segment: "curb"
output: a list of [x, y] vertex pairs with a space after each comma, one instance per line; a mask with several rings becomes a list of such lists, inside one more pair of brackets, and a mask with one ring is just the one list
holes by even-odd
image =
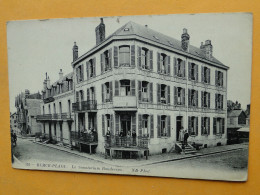
[[[236, 148], [234, 149], [230, 149], [223, 151], [210, 152], [205, 154], [196, 154], [188, 156], [184, 156], [179, 158], [173, 159], [164, 160], [152, 162], [149, 163], [149, 162], [137, 165], [128, 165], [127, 167], [132, 167], [141, 166], [157, 164], [168, 162], [177, 161], [179, 161], [187, 159], [191, 159], [201, 157], [208, 156], [216, 154], [224, 153], [233, 151], [245, 149], [246, 148]], [[58, 148], [50, 146], [46, 144], [44, 144], [37, 142], [33, 141], [33, 143], [34, 143], [48, 147], [54, 149], [58, 150], [71, 154], [82, 157], [92, 160], [107, 164], [114, 166], [122, 167], [126, 167], [124, 166], [120, 165], [116, 165], [108, 162], [106, 161], [101, 161], [103, 160], [93, 158], [78, 154], [65, 150], [61, 149], [63, 148]]]

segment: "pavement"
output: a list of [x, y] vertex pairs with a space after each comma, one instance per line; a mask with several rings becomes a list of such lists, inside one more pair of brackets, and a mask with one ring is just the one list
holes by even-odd
[[62, 146], [59, 146], [51, 144], [47, 144], [40, 142], [35, 141], [34, 139], [27, 138], [25, 138], [34, 143], [61, 151], [77, 156], [82, 157], [102, 163], [108, 164], [109, 165], [123, 167], [127, 167], [144, 166], [157, 164], [174, 161], [179, 161], [181, 160], [197, 158], [207, 156], [224, 153], [240, 150], [243, 150], [248, 149], [248, 144], [245, 143], [243, 144], [227, 145], [201, 149], [194, 154], [181, 154], [173, 152], [174, 153], [167, 153], [156, 155], [149, 156], [148, 161], [144, 158], [140, 160], [134, 159], [105, 159], [105, 156], [100, 154], [90, 154], [69, 149]]

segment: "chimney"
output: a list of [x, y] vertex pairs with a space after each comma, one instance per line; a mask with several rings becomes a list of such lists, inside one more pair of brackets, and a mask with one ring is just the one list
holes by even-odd
[[96, 33], [96, 45], [97, 45], [104, 41], [105, 39], [105, 25], [103, 21], [103, 18], [99, 19], [101, 20], [100, 24], [96, 27], [95, 31]]
[[25, 91], [25, 95], [26, 99], [30, 94], [30, 92], [27, 88]]
[[48, 88], [50, 88], [50, 82], [49, 75], [46, 80], [47, 89]]
[[188, 33], [186, 28], [184, 28], [183, 31], [183, 33], [181, 37], [181, 45], [183, 50], [185, 51], [189, 51], [189, 41], [190, 37]]
[[59, 80], [62, 80], [63, 76], [62, 68], [61, 70], [60, 68], [59, 76]]
[[73, 49], [73, 62], [78, 59], [78, 45], [77, 47], [76, 42], [74, 42], [74, 45], [72, 51]]
[[207, 59], [211, 59], [212, 58], [213, 48], [212, 43], [211, 45], [211, 40], [206, 40], [204, 46], [202, 41], [202, 45], [200, 47], [201, 51], [202, 49], [203, 51], [204, 52]]

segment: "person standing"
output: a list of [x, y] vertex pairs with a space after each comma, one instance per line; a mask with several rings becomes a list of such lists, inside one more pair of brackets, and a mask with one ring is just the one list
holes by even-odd
[[188, 130], [185, 130], [184, 133], [184, 145], [187, 146], [187, 142], [189, 135]]

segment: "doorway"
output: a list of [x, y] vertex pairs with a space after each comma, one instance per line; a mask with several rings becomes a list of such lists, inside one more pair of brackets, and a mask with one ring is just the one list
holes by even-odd
[[176, 119], [176, 140], [179, 141], [179, 134], [180, 130], [183, 125], [183, 117], [181, 116], [177, 116]]
[[131, 134], [131, 115], [121, 115], [121, 129], [123, 132], [123, 136], [127, 136], [128, 131], [130, 131]]

